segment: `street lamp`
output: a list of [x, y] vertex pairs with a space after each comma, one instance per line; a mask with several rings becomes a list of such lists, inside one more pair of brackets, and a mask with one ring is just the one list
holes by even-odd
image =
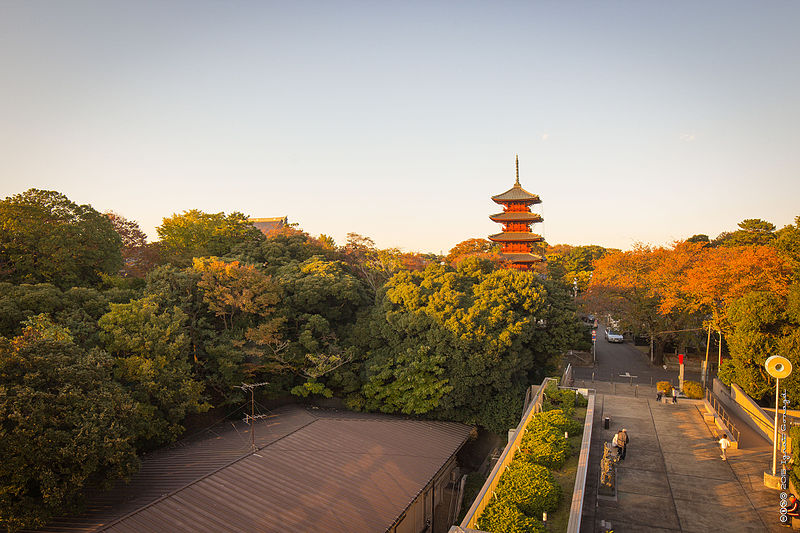
[[573, 281], [574, 298], [576, 301], [577, 297], [578, 288], [577, 281], [577, 277], [575, 277]]
[[777, 476], [777, 460], [778, 438], [778, 410], [780, 394], [779, 389], [779, 383], [780, 379], [788, 377], [792, 371], [792, 363], [786, 358], [781, 356], [775, 355], [766, 359], [764, 364], [767, 371], [770, 375], [776, 379], [776, 400], [775, 417], [773, 438], [774, 442], [772, 472], [772, 476]]

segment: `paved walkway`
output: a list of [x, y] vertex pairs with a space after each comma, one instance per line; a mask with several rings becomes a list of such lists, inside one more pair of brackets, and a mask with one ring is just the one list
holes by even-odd
[[[756, 532], [789, 531], [777, 525], [779, 505], [778, 493], [763, 487], [763, 471], [770, 467], [771, 456], [764, 446], [730, 451], [728, 462], [722, 462], [715, 436], [701, 415], [702, 402], [683, 400], [676, 405], [657, 403], [654, 398], [606, 395], [598, 395], [592, 440], [591, 456], [581, 531], [587, 533], [604, 532], [602, 521], [608, 522], [615, 533], [634, 532]], [[596, 492], [599, 476], [599, 460], [604, 442], [610, 442], [615, 431], [625, 427], [631, 439], [626, 460], [617, 464], [618, 501], [597, 501]], [[605, 431], [602, 422], [605, 416], [611, 417], [611, 428]]]

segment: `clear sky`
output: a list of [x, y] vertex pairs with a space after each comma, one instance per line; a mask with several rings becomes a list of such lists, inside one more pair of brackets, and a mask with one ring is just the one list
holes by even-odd
[[57, 190], [76, 201], [138, 221], [152, 239], [163, 216], [195, 208], [208, 212], [239, 211], [254, 217], [286, 216], [312, 234], [326, 233], [342, 244], [349, 230], [372, 237], [379, 246], [446, 253], [456, 242], [500, 231], [487, 217], [500, 209], [488, 198], [509, 189], [514, 183], [514, 154], [519, 154], [522, 187], [541, 196], [545, 223], [533, 227], [551, 243], [594, 244], [628, 249], [635, 241], [661, 245], [702, 232], [714, 237], [746, 218], [762, 218], [782, 227], [800, 213], [800, 1], [446, 1], [108, 1], [0, 0], [0, 198], [34, 187]]

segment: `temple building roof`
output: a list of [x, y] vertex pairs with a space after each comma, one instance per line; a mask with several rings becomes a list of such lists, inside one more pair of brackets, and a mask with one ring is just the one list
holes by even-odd
[[519, 201], [524, 201], [530, 204], [536, 204], [541, 203], [539, 196], [531, 193], [522, 188], [518, 181], [511, 189], [501, 194], [492, 196], [492, 200], [497, 203], [501, 203]]
[[500, 257], [505, 260], [516, 263], [537, 263], [543, 261], [542, 257], [534, 254], [526, 253], [501, 253]]
[[491, 235], [487, 238], [492, 241], [503, 242], [539, 242], [543, 240], [542, 236], [529, 232], [503, 232], [497, 234]]
[[540, 222], [543, 220], [541, 215], [526, 211], [510, 211], [492, 215], [489, 217], [492, 221], [499, 222], [526, 222], [535, 223]]

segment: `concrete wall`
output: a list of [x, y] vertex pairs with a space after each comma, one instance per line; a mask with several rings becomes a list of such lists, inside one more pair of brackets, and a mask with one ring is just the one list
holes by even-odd
[[714, 378], [713, 383], [713, 391], [724, 405], [731, 410], [733, 414], [742, 420], [750, 427], [770, 442], [772, 442], [773, 436], [773, 424], [766, 412], [759, 406], [736, 384], [732, 384], [730, 389], [719, 381], [718, 379]]

